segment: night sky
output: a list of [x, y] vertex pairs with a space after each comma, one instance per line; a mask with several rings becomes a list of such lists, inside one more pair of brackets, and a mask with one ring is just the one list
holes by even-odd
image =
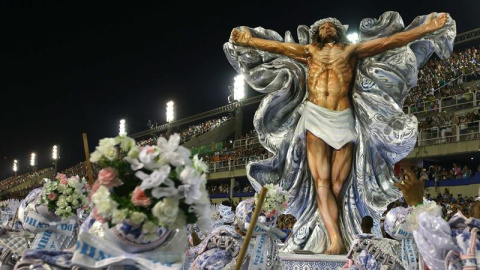
[[417, 16], [436, 11], [450, 13], [457, 23], [457, 32], [461, 33], [480, 27], [480, 2], [463, 0], [457, 1], [375, 1], [228, 1], [218, 4], [207, 4], [208, 1], [185, 2], [153, 1], [73, 1], [12, 0], [0, 2], [0, 51], [1, 55], [0, 96], [1, 133], [0, 154], [0, 180], [13, 175], [12, 166], [14, 159], [19, 159], [20, 173], [27, 172], [31, 151], [38, 155], [39, 168], [47, 167], [51, 162], [51, 149], [54, 144], [60, 145], [59, 169], [70, 167], [85, 159], [82, 138], [83, 133], [87, 133], [90, 150], [93, 151], [100, 138], [117, 136], [119, 120], [123, 118], [127, 121], [127, 132], [131, 134], [147, 129], [148, 120], [165, 123], [165, 103], [170, 100], [176, 101], [176, 119], [190, 116], [227, 104], [228, 86], [233, 85], [234, 71], [226, 59], [222, 47], [228, 39], [232, 28], [239, 26], [262, 27], [274, 30], [284, 35], [285, 31], [291, 31], [296, 39], [296, 26], [313, 24], [316, 20], [327, 17], [336, 17], [354, 31], [363, 17], [377, 18], [387, 10], [399, 11], [406, 26]]

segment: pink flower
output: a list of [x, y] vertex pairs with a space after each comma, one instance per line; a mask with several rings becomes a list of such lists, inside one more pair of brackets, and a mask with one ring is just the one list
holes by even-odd
[[122, 184], [121, 180], [117, 178], [117, 171], [110, 167], [109, 167], [102, 169], [98, 174], [98, 178], [97, 180], [100, 184], [109, 188], [112, 187], [120, 186]]
[[102, 215], [98, 214], [97, 210], [94, 206], [93, 211], [93, 216], [95, 219], [96, 220], [102, 223], [103, 223], [107, 222], [107, 218], [106, 220]]
[[287, 202], [283, 202], [282, 204], [282, 208], [285, 209], [287, 208], [288, 204]]
[[268, 218], [274, 217], [277, 213], [277, 211], [278, 210], [274, 209], [273, 210], [265, 212], [265, 216]]
[[67, 185], [68, 184], [68, 180], [66, 178], [62, 178], [61, 180], [60, 178], [60, 183], [64, 185]]
[[48, 199], [52, 201], [56, 199], [57, 195], [57, 194], [53, 192], [48, 195]]
[[137, 206], [147, 207], [151, 204], [151, 200], [150, 199], [141, 188], [137, 186], [133, 192], [131, 200], [134, 205]]
[[64, 174], [59, 174], [61, 173], [57, 174], [56, 179], [60, 181], [65, 180], [68, 184], [68, 177]]

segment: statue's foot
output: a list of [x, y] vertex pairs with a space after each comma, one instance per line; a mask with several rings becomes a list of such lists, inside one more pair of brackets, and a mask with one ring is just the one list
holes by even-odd
[[345, 254], [346, 252], [346, 250], [343, 244], [342, 243], [334, 242], [336, 243], [332, 243], [329, 248], [325, 251], [325, 254], [330, 255], [334, 255]]

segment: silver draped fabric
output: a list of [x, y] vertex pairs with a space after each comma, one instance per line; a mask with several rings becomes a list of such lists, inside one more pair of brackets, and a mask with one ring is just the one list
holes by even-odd
[[[355, 126], [358, 136], [355, 146], [353, 163], [351, 173], [342, 190], [340, 210], [340, 227], [345, 245], [349, 246], [355, 235], [361, 233], [360, 223], [363, 216], [370, 215], [375, 220], [379, 220], [387, 205], [401, 196], [400, 191], [392, 185], [397, 181], [392, 167], [412, 150], [418, 136], [416, 116], [404, 114], [402, 107], [409, 90], [417, 84], [418, 69], [423, 66], [434, 52], [442, 59], [448, 58], [453, 49], [453, 43], [456, 33], [455, 21], [449, 16], [445, 27], [405, 46], [390, 50], [358, 62], [352, 92], [353, 109], [355, 116]], [[224, 51], [228, 60], [237, 72], [244, 75], [247, 83], [258, 92], [267, 94], [258, 107], [253, 120], [261, 145], [274, 154], [270, 159], [249, 163], [246, 168], [248, 178], [258, 193], [262, 186], [269, 183], [280, 184], [290, 192], [290, 204], [286, 212], [295, 216], [297, 221], [293, 229], [293, 235], [287, 240], [283, 251], [290, 252], [297, 249], [324, 252], [328, 246], [330, 241], [321, 217], [318, 212], [315, 189], [307, 163], [305, 130], [296, 128], [304, 107], [304, 102], [308, 97], [307, 84], [308, 66], [288, 57], [247, 47], [237, 46], [227, 41], [224, 45]], [[384, 12], [378, 19], [363, 19], [359, 27], [360, 42], [383, 37], [419, 26], [426, 20], [426, 15], [417, 17], [408, 27], [404, 27], [403, 20], [397, 12]], [[260, 27], [252, 28], [247, 27], [255, 37], [284, 42], [296, 43], [290, 32], [286, 32], [284, 40], [277, 32]], [[309, 27], [301, 25], [297, 28], [298, 44], [310, 44]], [[373, 234], [382, 235], [378, 222], [373, 229]]]

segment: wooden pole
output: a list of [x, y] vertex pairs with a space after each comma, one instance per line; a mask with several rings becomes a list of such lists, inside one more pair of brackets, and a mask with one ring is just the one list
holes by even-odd
[[253, 213], [250, 224], [245, 237], [244, 240], [242, 247], [237, 258], [237, 261], [235, 266], [235, 270], [239, 270], [241, 267], [244, 258], [248, 249], [249, 243], [252, 235], [259, 215], [262, 209], [263, 203], [265, 199], [266, 194], [268, 190], [266, 187], [262, 187], [260, 191], [258, 202], [256, 203], [254, 212]]
[[83, 139], [85, 154], [87, 167], [87, 171], [89, 182], [90, 187], [94, 186], [93, 185], [93, 174], [91, 166], [89, 154], [89, 150], [87, 138], [87, 134], [85, 133], [83, 133]]

